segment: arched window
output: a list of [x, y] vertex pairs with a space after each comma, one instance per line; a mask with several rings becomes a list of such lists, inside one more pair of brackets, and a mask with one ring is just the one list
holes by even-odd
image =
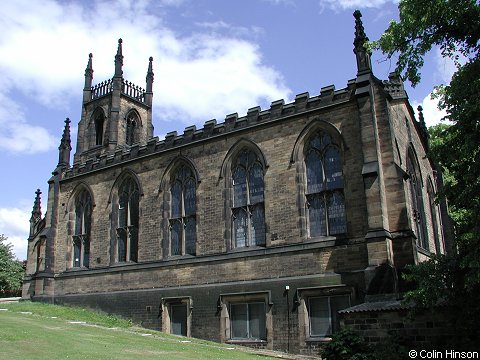
[[339, 147], [334, 143], [329, 135], [322, 131], [318, 131], [309, 137], [305, 145], [304, 158], [306, 173], [306, 201], [308, 225], [309, 237], [328, 236], [346, 233], [345, 203], [343, 189], [344, 185], [340, 152]]
[[139, 140], [137, 139], [136, 138], [136, 130], [139, 124], [139, 119], [137, 113], [133, 111], [131, 111], [128, 115], [126, 119], [126, 136], [125, 140], [126, 144], [131, 146], [132, 145]]
[[95, 120], [95, 145], [103, 145], [104, 127], [104, 115], [99, 112], [96, 117]]
[[441, 248], [439, 234], [439, 228], [437, 220], [437, 206], [435, 203], [435, 194], [433, 186], [431, 181], [429, 180], [427, 184], [427, 190], [429, 201], [430, 213], [433, 233], [435, 245], [437, 254], [441, 254]]
[[170, 256], [189, 254], [194, 256], [196, 252], [196, 179], [190, 167], [186, 165], [182, 165], [174, 172], [171, 181], [170, 196], [171, 194], [171, 204], [169, 224], [170, 232]]
[[118, 262], [137, 261], [138, 255], [138, 237], [139, 215], [139, 191], [136, 182], [131, 178], [126, 178], [119, 188], [118, 195], [119, 200], [118, 205], [118, 220], [116, 232], [117, 232], [117, 240]]
[[414, 231], [417, 238], [417, 245], [423, 249], [428, 250], [428, 243], [426, 235], [426, 230], [424, 206], [420, 173], [418, 167], [418, 165], [414, 158], [413, 154], [409, 151], [407, 159], [407, 173], [409, 177], [408, 182], [408, 190], [410, 194], [412, 219], [414, 226]]
[[244, 149], [238, 155], [232, 165], [233, 202], [232, 213], [232, 247], [265, 246], [265, 236], [264, 193], [264, 169], [257, 155], [252, 150]]
[[75, 229], [73, 237], [73, 267], [89, 267], [90, 242], [91, 223], [92, 211], [92, 205], [90, 193], [83, 189], [75, 198]]

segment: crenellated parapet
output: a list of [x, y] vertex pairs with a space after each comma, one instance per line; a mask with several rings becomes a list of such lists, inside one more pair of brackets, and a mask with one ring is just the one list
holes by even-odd
[[[89, 133], [85, 142], [90, 142], [77, 150], [73, 167], [67, 170], [65, 177], [72, 177], [106, 167], [128, 162], [141, 157], [149, 156], [210, 139], [285, 120], [289, 118], [349, 102], [358, 96], [370, 96], [371, 85], [380, 86], [387, 94], [390, 99], [408, 99], [402, 80], [396, 73], [391, 73], [388, 80], [382, 81], [374, 78], [371, 69], [370, 53], [365, 44], [368, 40], [364, 30], [360, 12], [355, 11], [355, 30], [354, 49], [357, 59], [357, 78], [348, 81], [345, 88], [336, 90], [334, 85], [322, 87], [318, 95], [312, 96], [307, 92], [297, 94], [292, 102], [287, 103], [282, 99], [271, 102], [269, 109], [261, 109], [260, 105], [248, 109], [246, 115], [240, 117], [238, 113], [227, 114], [223, 122], [217, 123], [216, 119], [207, 120], [199, 130], [195, 125], [186, 127], [182, 135], [175, 131], [167, 133], [163, 140], [153, 136], [153, 128], [151, 114], [153, 74], [152, 59], [150, 56], [146, 80], [146, 90], [123, 79], [123, 64], [122, 39], [118, 39], [118, 47], [115, 59], [115, 72], [113, 77], [92, 87], [86, 104], [93, 112], [99, 104], [111, 94], [112, 103], [108, 106], [111, 112], [96, 122], [84, 125], [85, 129], [95, 129], [95, 136]], [[146, 119], [147, 126], [139, 126], [141, 117], [129, 119], [129, 109], [132, 105], [131, 99], [138, 110], [140, 106], [146, 111], [143, 115]], [[92, 57], [90, 54], [86, 72], [86, 84], [91, 85]], [[143, 129], [140, 135], [131, 137], [127, 128], [134, 132]], [[98, 146], [107, 142], [109, 147]], [[84, 115], [86, 120], [91, 119], [90, 115]], [[96, 140], [101, 137], [102, 142]]]
[[145, 144], [153, 135], [152, 112], [153, 88], [153, 57], [149, 58], [145, 87], [139, 86], [123, 78], [123, 68], [122, 39], [119, 39], [117, 52], [115, 56], [115, 71], [113, 77], [92, 85], [93, 75], [93, 55], [89, 53], [89, 58], [85, 72], [85, 81], [83, 95], [82, 115], [78, 125], [77, 140], [77, 146], [74, 158], [74, 163], [85, 162], [91, 157], [97, 157], [104, 152], [113, 152], [117, 147], [130, 146], [136, 143]]
[[[131, 82], [122, 79], [121, 93], [133, 99], [142, 103], [146, 104], [145, 100], [145, 96], [146, 90], [139, 86], [138, 86]], [[113, 79], [108, 79], [97, 84], [91, 87], [91, 96], [90, 100], [94, 100], [102, 97], [109, 94], [113, 92]]]
[[393, 72], [389, 74], [389, 79], [382, 82], [384, 87], [384, 89], [392, 98], [393, 99], [407, 99], [408, 97], [404, 88], [404, 86], [403, 82], [401, 78], [396, 72]]
[[228, 114], [223, 123], [217, 123], [217, 119], [212, 119], [205, 122], [202, 128], [198, 129], [195, 125], [187, 126], [181, 135], [174, 131], [165, 134], [165, 138], [161, 140], [157, 137], [150, 138], [146, 144], [135, 144], [131, 146], [119, 147], [114, 151], [107, 152], [93, 156], [85, 161], [75, 163], [71, 169], [67, 170], [65, 178], [73, 177], [114, 165], [130, 161], [135, 159], [160, 153], [210, 139], [275, 122], [280, 121], [309, 112], [345, 103], [350, 101], [355, 92], [355, 80], [350, 80], [346, 88], [335, 90], [334, 84], [323, 88], [318, 96], [310, 96], [308, 92], [296, 95], [293, 102], [287, 103], [282, 99], [272, 102], [269, 109], [262, 110], [260, 106], [249, 108], [245, 116], [240, 116], [236, 113]]
[[101, 97], [111, 93], [113, 89], [112, 84], [112, 79], [108, 79], [99, 83], [94, 86], [91, 87], [91, 96], [90, 100], [93, 100]]

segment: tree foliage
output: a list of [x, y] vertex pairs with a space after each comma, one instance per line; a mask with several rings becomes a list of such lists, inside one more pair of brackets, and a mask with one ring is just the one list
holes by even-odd
[[430, 155], [441, 167], [445, 176], [445, 192], [439, 195], [447, 197], [455, 228], [454, 251], [447, 256], [439, 256], [412, 268], [409, 278], [419, 286], [408, 294], [408, 298], [420, 306], [429, 307], [442, 303], [451, 307], [456, 314], [455, 326], [458, 333], [457, 339], [472, 344], [478, 341], [480, 333], [475, 319], [480, 318], [480, 98], [480, 3], [474, 0], [401, 0], [399, 4], [400, 20], [392, 22], [380, 39], [369, 46], [379, 48], [390, 58], [397, 57], [397, 71], [415, 87], [421, 80], [421, 71], [425, 55], [433, 48], [439, 48], [442, 55], [455, 61], [456, 70], [449, 85], [439, 85], [433, 95], [439, 99], [439, 108], [446, 110], [450, 125], [440, 125], [430, 129]]
[[480, 33], [480, 8], [476, 0], [401, 0], [399, 4], [399, 15], [400, 21], [392, 21], [389, 27], [378, 41], [372, 42], [371, 47], [379, 48], [390, 58], [398, 55], [397, 62], [397, 69], [415, 86], [420, 82], [421, 78], [420, 70], [423, 66], [426, 53], [436, 46], [440, 48], [442, 56], [452, 58], [459, 67], [459, 55], [469, 59], [477, 58], [480, 47], [479, 43]]
[[22, 265], [20, 261], [16, 259], [12, 251], [12, 245], [9, 243], [7, 243], [7, 238], [2, 234], [0, 237], [0, 295], [3, 293], [9, 293], [21, 289], [24, 271]]
[[470, 238], [475, 232], [477, 238], [479, 233], [480, 203], [480, 70], [480, 3], [474, 0], [401, 0], [399, 4], [399, 21], [393, 21], [380, 39], [369, 45], [373, 48], [379, 48], [390, 58], [397, 57], [397, 71], [415, 86], [421, 81], [421, 71], [426, 53], [434, 47], [438, 47], [444, 57], [448, 57], [454, 61], [457, 69], [449, 85], [438, 85], [434, 94], [439, 100], [439, 107], [447, 111], [447, 118], [452, 123], [451, 127], [443, 129], [441, 144], [431, 153], [442, 167], [447, 169], [456, 181], [446, 184], [445, 193], [455, 213], [464, 212], [464, 216], [456, 222], [457, 236]]

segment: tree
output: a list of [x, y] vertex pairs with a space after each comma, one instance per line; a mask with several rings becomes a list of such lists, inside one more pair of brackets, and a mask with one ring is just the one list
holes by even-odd
[[8, 238], [2, 234], [0, 237], [0, 296], [3, 294], [9, 294], [13, 292], [17, 292], [21, 289], [24, 271], [22, 265], [20, 261], [16, 259], [12, 251], [12, 244], [6, 242]]
[[461, 66], [459, 62], [460, 55], [470, 59], [477, 59], [480, 48], [479, 40], [480, 36], [480, 8], [475, 0], [401, 0], [398, 5], [400, 22], [392, 21], [380, 39], [372, 43], [369, 47], [380, 48], [389, 59], [398, 56], [397, 65], [397, 70], [415, 86], [420, 82], [421, 78], [420, 70], [424, 63], [424, 56], [435, 46], [439, 47], [443, 56], [451, 58], [456, 61], [457, 68]]
[[449, 85], [439, 85], [433, 95], [439, 99], [439, 107], [447, 111], [447, 117], [453, 125], [443, 133], [444, 139], [441, 145], [431, 153], [442, 166], [448, 169], [457, 181], [446, 185], [446, 194], [452, 207], [457, 211], [465, 210], [462, 219], [456, 222], [457, 237], [470, 238], [479, 235], [480, 201], [480, 142], [480, 103], [478, 95], [480, 90], [480, 6], [476, 0], [401, 0], [399, 4], [400, 22], [393, 21], [379, 40], [369, 45], [374, 48], [379, 48], [390, 58], [397, 56], [397, 71], [410, 81], [413, 87], [421, 81], [420, 70], [424, 62], [424, 57], [434, 46], [439, 47], [443, 56], [451, 58], [455, 62], [457, 70], [454, 74]]
[[456, 70], [449, 85], [437, 86], [433, 95], [439, 99], [439, 107], [446, 110], [451, 126], [438, 127], [430, 130], [432, 141], [429, 154], [443, 168], [446, 178], [444, 195], [448, 199], [455, 226], [454, 252], [446, 256], [435, 257], [411, 269], [410, 279], [417, 283], [417, 288], [406, 296], [420, 306], [429, 307], [442, 302], [450, 306], [457, 315], [455, 325], [458, 335], [454, 338], [473, 344], [480, 339], [480, 331], [474, 319], [480, 319], [480, 134], [480, 4], [474, 0], [401, 0], [399, 4], [400, 20], [392, 23], [379, 40], [369, 45], [373, 48], [380, 48], [389, 59], [397, 56], [397, 71], [414, 86], [420, 82], [424, 56], [434, 47], [438, 47], [442, 54], [455, 62]]

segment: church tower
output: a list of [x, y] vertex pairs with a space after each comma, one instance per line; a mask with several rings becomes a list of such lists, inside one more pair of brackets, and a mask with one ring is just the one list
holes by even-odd
[[103, 153], [115, 151], [118, 147], [127, 147], [136, 144], [145, 144], [153, 135], [152, 112], [152, 101], [153, 95], [152, 88], [154, 75], [152, 68], [153, 57], [150, 57], [146, 79], [146, 88], [144, 89], [123, 78], [123, 69], [122, 39], [119, 39], [117, 51], [115, 58], [115, 71], [112, 78], [92, 86], [93, 75], [92, 54], [89, 54], [89, 58], [85, 73], [85, 84], [83, 92], [83, 102], [81, 119], [78, 126], [77, 148], [74, 158], [74, 163], [83, 162], [91, 158], [95, 159]]

